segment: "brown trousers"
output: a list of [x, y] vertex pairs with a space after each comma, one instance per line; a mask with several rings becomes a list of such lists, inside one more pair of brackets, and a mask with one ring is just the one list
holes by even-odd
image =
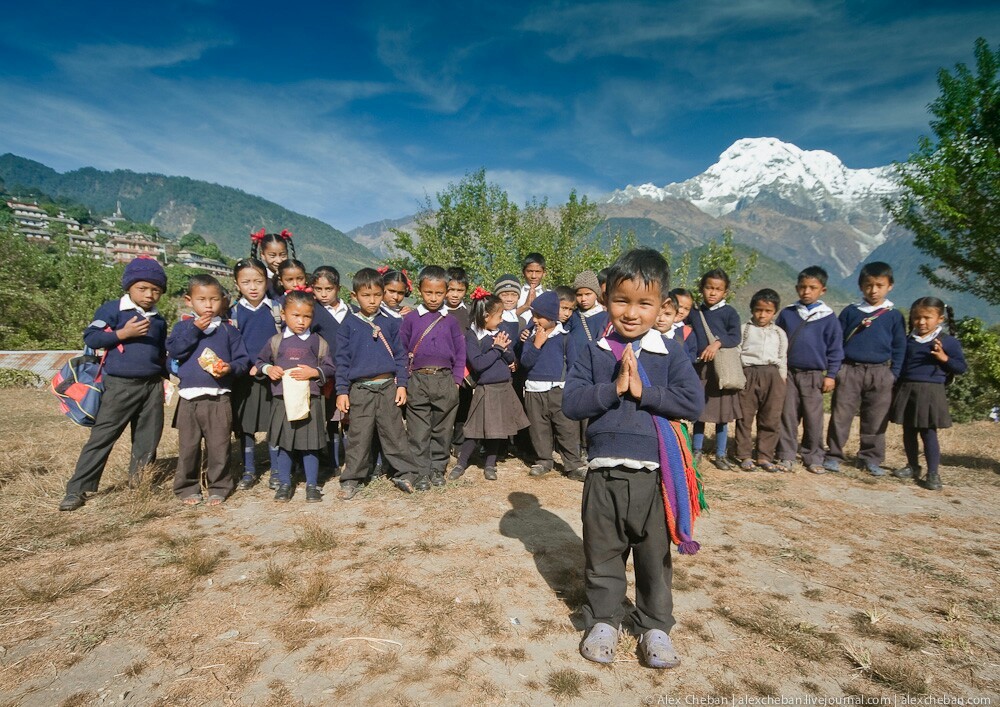
[[[799, 370], [789, 369], [782, 418], [782, 423], [777, 452], [779, 460], [794, 461], [797, 452], [801, 454], [803, 463], [807, 466], [822, 464], [825, 457], [822, 445], [824, 415], [822, 386], [825, 373], [819, 370]], [[798, 428], [801, 419], [803, 428], [802, 443], [798, 444]]]
[[840, 460], [844, 459], [843, 449], [849, 437], [852, 420], [860, 409], [860, 447], [858, 458], [861, 463], [879, 466], [885, 461], [885, 436], [895, 380], [888, 363], [870, 364], [845, 362], [838, 374], [832, 401], [832, 413], [827, 432], [828, 457]]
[[225, 498], [234, 490], [234, 480], [228, 469], [230, 457], [230, 443], [232, 427], [232, 403], [228, 394], [214, 396], [209, 395], [191, 400], [179, 398], [176, 422], [179, 443], [178, 464], [173, 483], [173, 491], [180, 499], [200, 493], [200, 477], [202, 453], [202, 440], [205, 439], [206, 477], [209, 494]]
[[586, 466], [581, 454], [580, 443], [580, 425], [578, 421], [569, 420], [562, 411], [563, 388], [554, 388], [546, 392], [524, 392], [525, 412], [530, 424], [528, 430], [538, 463], [550, 469], [554, 466], [553, 458], [554, 444], [558, 444], [563, 463], [564, 470], [568, 473]]
[[429, 471], [444, 473], [449, 458], [459, 401], [459, 390], [455, 383], [451, 370], [423, 373], [415, 370], [410, 377], [407, 388], [407, 430], [414, 462], [422, 473]]
[[778, 367], [774, 365], [744, 366], [747, 383], [745, 387], [739, 394], [739, 398], [742, 416], [736, 419], [736, 458], [742, 461], [752, 458], [753, 448], [751, 430], [755, 416], [757, 428], [757, 460], [770, 462], [774, 460], [775, 451], [778, 443], [786, 391], [786, 383], [780, 376]]

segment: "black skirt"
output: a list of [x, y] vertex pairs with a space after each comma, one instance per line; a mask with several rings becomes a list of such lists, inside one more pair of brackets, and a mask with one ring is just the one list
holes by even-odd
[[527, 427], [529, 423], [521, 403], [509, 381], [498, 383], [477, 385], [474, 390], [467, 419], [463, 430], [466, 438], [473, 439], [505, 439], [514, 435], [521, 429]]
[[952, 426], [952, 419], [949, 412], [945, 384], [914, 381], [903, 381], [897, 385], [894, 395], [889, 417], [892, 422], [909, 427], [944, 429]]
[[250, 434], [269, 430], [271, 419], [272, 397], [270, 380], [263, 378], [251, 377], [247, 376], [239, 379], [232, 392], [234, 411], [234, 428], [239, 432]]
[[291, 422], [287, 420], [283, 396], [273, 396], [271, 418], [268, 433], [268, 443], [287, 451], [298, 450], [306, 451], [323, 449], [328, 442], [324, 397], [312, 395], [310, 399], [310, 414], [307, 419]]

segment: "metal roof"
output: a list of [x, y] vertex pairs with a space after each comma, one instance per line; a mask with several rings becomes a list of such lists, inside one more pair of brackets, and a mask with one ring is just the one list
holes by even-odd
[[81, 349], [72, 351], [0, 351], [0, 368], [27, 370], [39, 376], [46, 384], [66, 362], [72, 358], [81, 354]]

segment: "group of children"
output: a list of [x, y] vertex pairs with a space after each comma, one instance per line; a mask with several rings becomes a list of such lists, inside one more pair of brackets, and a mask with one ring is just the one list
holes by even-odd
[[[611, 662], [618, 644], [626, 586], [625, 561], [631, 550], [637, 579], [632, 622], [639, 636], [639, 654], [648, 666], [667, 669], [680, 663], [668, 636], [672, 624], [670, 543], [691, 554], [699, 548], [691, 536], [699, 489], [693, 473], [704, 447], [706, 422], [716, 424], [716, 467], [729, 470], [727, 423], [736, 420], [736, 459], [740, 469], [790, 470], [797, 455], [814, 474], [838, 470], [851, 421], [861, 407], [861, 465], [881, 476], [887, 420], [902, 424], [908, 465], [893, 474], [902, 478], [919, 477], [918, 438], [924, 443], [928, 488], [940, 488], [936, 430], [950, 425], [944, 383], [966, 368], [960, 345], [942, 329], [954, 319], [938, 299], [921, 297], [910, 309], [910, 333], [887, 297], [894, 281], [886, 263], [865, 264], [858, 281], [864, 299], [836, 316], [822, 301], [827, 274], [816, 266], [801, 271], [796, 285], [799, 301], [782, 309], [776, 291], [763, 289], [752, 296], [746, 324], [726, 301], [730, 278], [720, 269], [702, 275], [699, 295], [669, 287], [669, 270], [662, 256], [647, 248], [630, 251], [601, 273], [581, 272], [571, 288], [545, 289], [545, 258], [534, 252], [523, 260], [524, 285], [512, 275], [498, 277], [491, 292], [477, 286], [467, 301], [468, 282], [463, 269], [427, 265], [417, 275], [418, 306], [403, 304], [414, 288], [406, 272], [363, 268], [351, 280], [352, 307], [342, 300], [337, 269], [321, 266], [310, 275], [294, 255], [291, 234], [254, 233], [251, 255], [233, 268], [239, 298], [233, 303], [218, 280], [205, 274], [191, 277], [184, 300], [189, 312], [170, 331], [155, 307], [167, 284], [163, 268], [153, 259], [138, 257], [124, 269], [122, 298], [102, 304], [83, 336], [89, 347], [106, 350], [103, 402], [59, 510], [74, 511], [95, 491], [113, 444], [129, 424], [132, 428], [131, 480], [155, 457], [163, 422], [164, 379], [169, 369], [179, 380], [175, 419], [180, 449], [173, 490], [184, 504], [221, 504], [234, 490], [251, 488], [260, 478], [254, 453], [257, 433], [266, 432], [276, 501], [290, 500], [296, 463], [306, 476], [305, 501], [320, 501], [319, 452], [330, 444], [330, 457], [340, 472], [339, 498], [352, 499], [375, 468], [387, 469], [398, 489], [411, 494], [462, 477], [478, 449], [483, 455], [483, 477], [493, 481], [502, 447], [527, 428], [536, 459], [528, 474], [539, 477], [554, 470], [553, 451], [558, 446], [566, 475], [582, 481], [587, 629], [579, 650], [589, 661]], [[722, 350], [737, 348], [747, 383], [742, 388], [721, 382]], [[244, 473], [237, 485], [227, 469], [232, 431], [243, 441]], [[835, 394], [825, 456], [821, 446], [824, 393]], [[201, 448], [205, 441], [207, 500], [202, 497]], [[668, 487], [668, 475], [680, 467], [679, 485]], [[689, 447], [682, 420], [695, 422]], [[758, 432], [754, 460], [751, 427], [755, 418]], [[453, 449], [458, 462], [446, 468]]]

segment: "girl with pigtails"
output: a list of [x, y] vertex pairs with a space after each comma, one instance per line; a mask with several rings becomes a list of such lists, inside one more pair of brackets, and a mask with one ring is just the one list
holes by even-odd
[[292, 233], [285, 229], [278, 233], [267, 233], [263, 228], [251, 235], [251, 245], [250, 258], [262, 261], [267, 269], [269, 282], [267, 296], [273, 298], [280, 294], [275, 284], [280, 264], [286, 260], [296, 258], [295, 248]]

